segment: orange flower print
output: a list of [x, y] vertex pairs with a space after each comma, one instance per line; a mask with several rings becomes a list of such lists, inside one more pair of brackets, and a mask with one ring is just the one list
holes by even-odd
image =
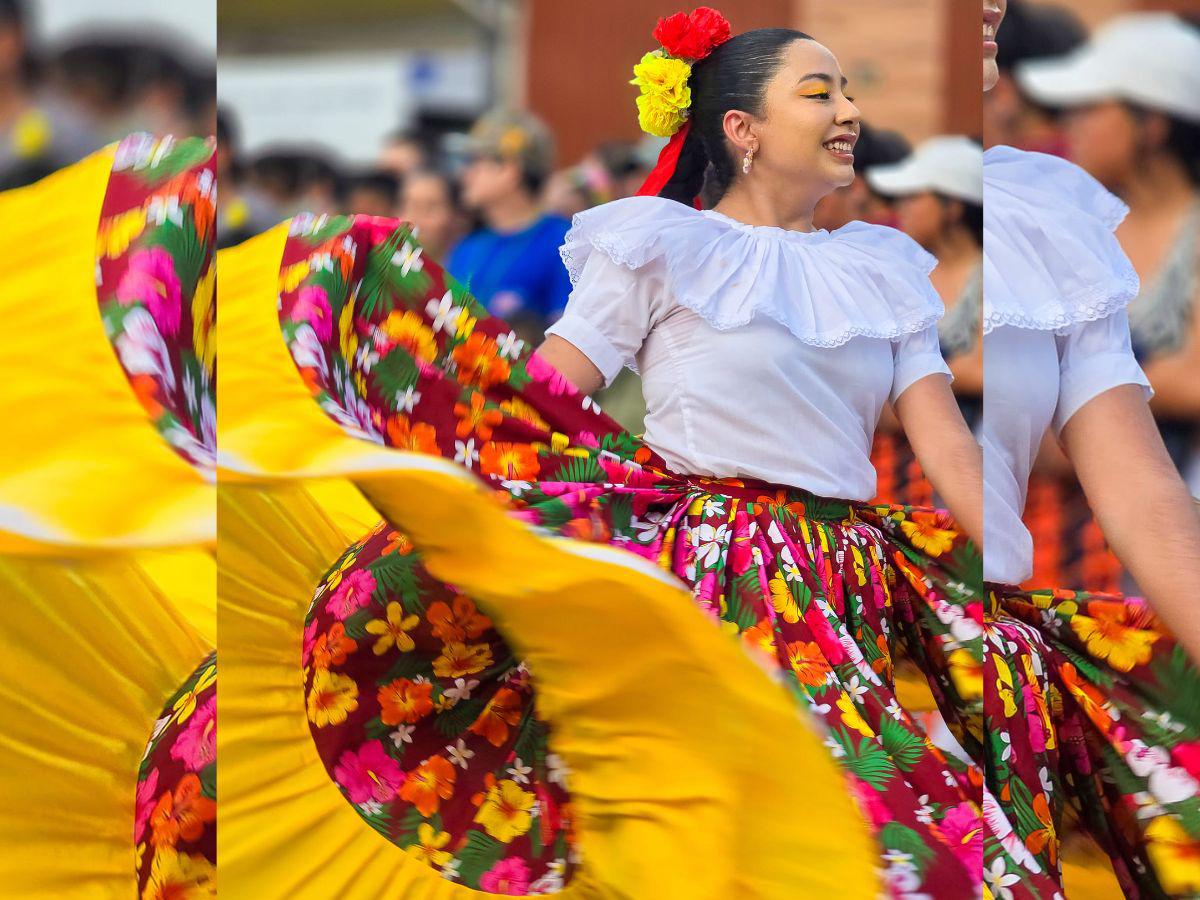
[[1040, 791], [1034, 796], [1032, 807], [1040, 823], [1040, 827], [1031, 832], [1025, 839], [1025, 845], [1030, 852], [1036, 855], [1047, 851], [1050, 864], [1054, 865], [1056, 860], [1059, 842], [1056, 835], [1052, 815], [1045, 794]]
[[430, 682], [418, 683], [406, 678], [399, 678], [380, 688], [377, 693], [377, 698], [381, 708], [380, 716], [383, 723], [389, 725], [417, 722], [433, 711], [434, 705], [431, 696], [433, 686]]
[[460, 438], [466, 438], [474, 433], [483, 441], [490, 441], [495, 427], [503, 423], [504, 415], [498, 408], [486, 408], [486, 397], [481, 393], [473, 391], [469, 403], [457, 403], [454, 408], [454, 413], [459, 420], [455, 434]]
[[1148, 663], [1151, 657], [1153, 644], [1161, 637], [1158, 633], [1145, 629], [1128, 627], [1118, 621], [1076, 615], [1071, 618], [1070, 625], [1077, 636], [1086, 643], [1088, 651], [1100, 659], [1106, 660], [1119, 671], [1128, 672], [1136, 666]]
[[940, 557], [953, 547], [956, 531], [943, 527], [947, 523], [943, 517], [933, 514], [913, 511], [908, 519], [900, 523], [901, 530], [912, 542], [915, 547], [935, 557]]
[[478, 612], [474, 602], [468, 597], [460, 595], [455, 597], [449, 607], [444, 601], [436, 601], [430, 605], [426, 615], [434, 636], [446, 642], [456, 641], [461, 642], [479, 637], [485, 631], [492, 627], [492, 622], [488, 617]]
[[327, 669], [334, 665], [340, 665], [345, 662], [348, 656], [357, 650], [357, 643], [346, 635], [345, 626], [341, 621], [333, 625], [327, 634], [323, 634], [317, 638], [312, 650], [312, 657], [315, 668], [320, 669]]
[[825, 684], [828, 676], [832, 670], [830, 665], [822, 656], [819, 645], [815, 642], [797, 641], [787, 644], [787, 652], [789, 664], [802, 684], [812, 687], [818, 687]]
[[438, 811], [441, 799], [448, 799], [453, 795], [457, 772], [454, 765], [441, 755], [434, 755], [422, 763], [414, 770], [409, 772], [399, 792], [401, 799], [413, 804], [424, 818], [428, 818]]
[[482, 473], [507, 479], [524, 481], [535, 479], [541, 470], [536, 450], [526, 444], [503, 442], [486, 442], [480, 452], [480, 465]]
[[388, 419], [386, 429], [391, 445], [397, 449], [436, 455], [439, 451], [436, 428], [428, 423], [420, 422], [413, 424], [404, 416], [395, 416]]
[[775, 658], [774, 633], [769, 619], [762, 619], [743, 633], [743, 640], [748, 644], [769, 657]]
[[173, 792], [165, 792], [160, 798], [151, 814], [150, 823], [152, 829], [151, 842], [153, 846], [174, 848], [181, 839], [190, 842], [198, 840], [203, 833], [205, 824], [214, 821], [216, 816], [216, 803], [203, 795], [200, 778], [194, 773], [188, 773], [180, 781]]
[[438, 677], [449, 678], [456, 678], [480, 672], [493, 664], [491, 645], [485, 643], [468, 645], [460, 642], [450, 642], [445, 645], [441, 654], [433, 663], [434, 672]]
[[426, 325], [420, 315], [410, 310], [394, 310], [379, 326], [388, 339], [407, 351], [413, 356], [426, 362], [432, 362], [437, 357], [437, 346], [433, 331]]
[[469, 731], [482, 736], [494, 746], [500, 747], [508, 737], [509, 727], [517, 724], [521, 718], [520, 697], [517, 692], [509, 688], [501, 688], [489, 702], [483, 712], [469, 727]]
[[387, 537], [388, 542], [381, 551], [381, 555], [388, 555], [392, 553], [397, 553], [402, 556], [410, 554], [413, 551], [414, 547], [411, 541], [407, 536], [395, 531], [391, 531]]
[[482, 333], [474, 332], [465, 342], [454, 349], [453, 358], [458, 366], [459, 379], [463, 384], [483, 389], [508, 380], [511, 371], [508, 362], [499, 356], [499, 349], [495, 340]]
[[384, 619], [374, 619], [365, 626], [367, 632], [374, 635], [380, 635], [373, 648], [374, 655], [381, 655], [393, 646], [400, 652], [407, 652], [414, 649], [415, 643], [407, 632], [417, 626], [420, 620], [419, 616], [412, 614], [405, 616], [400, 603], [393, 601], [388, 603]]
[[1060, 674], [1072, 696], [1079, 704], [1084, 712], [1103, 733], [1108, 733], [1112, 727], [1113, 719], [1106, 706], [1106, 701], [1102, 693], [1096, 688], [1082, 679], [1074, 665], [1070, 663], [1064, 663], [1059, 666]]

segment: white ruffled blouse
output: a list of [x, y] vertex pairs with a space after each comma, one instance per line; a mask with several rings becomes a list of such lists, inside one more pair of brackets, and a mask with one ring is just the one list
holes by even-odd
[[561, 252], [575, 286], [564, 314], [549, 330], [580, 349], [610, 383], [625, 365], [640, 372], [647, 406], [645, 441], [677, 472], [722, 477], [746, 477], [797, 487], [824, 496], [866, 501], [875, 494], [876, 476], [869, 454], [881, 407], [924, 376], [949, 373], [938, 346], [936, 323], [945, 311], [927, 276], [937, 262], [915, 242], [895, 229], [855, 222], [833, 231], [798, 232], [772, 227], [747, 225], [710, 210], [701, 211], [658, 197], [633, 197], [612, 202], [577, 215]]
[[980, 435], [984, 465], [984, 580], [1009, 584], [1024, 582], [1033, 572], [1033, 541], [1022, 520], [1029, 478], [1044, 432], [1051, 427], [1056, 435], [1085, 404], [1106, 391], [1123, 384], [1140, 384], [1148, 398], [1153, 393], [1132, 352], [1126, 306], [1138, 293], [1139, 279], [1113, 233], [1129, 209], [1078, 166], [1049, 155], [996, 146], [984, 154], [984, 409]]

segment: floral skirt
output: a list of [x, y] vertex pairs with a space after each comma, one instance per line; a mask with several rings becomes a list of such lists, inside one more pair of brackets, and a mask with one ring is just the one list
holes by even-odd
[[1108, 855], [1123, 892], [1130, 898], [1191, 897], [1200, 890], [1200, 673], [1145, 603], [1135, 598], [1068, 591], [1026, 591], [994, 584], [990, 589], [984, 644], [988, 791], [985, 802], [990, 834], [999, 838], [985, 849], [985, 877], [996, 897], [1052, 897], [1062, 892], [1061, 844], [1068, 821], [1090, 835]]
[[[978, 749], [982, 619], [978, 554], [942, 511], [832, 501], [781, 486], [673, 474], [646, 445], [624, 431], [421, 254], [403, 225], [361, 218], [294, 222], [281, 269], [281, 325], [294, 361], [322, 408], [349, 432], [392, 446], [451, 458], [488, 483], [514, 516], [556, 535], [622, 548], [676, 576], [702, 611], [788, 683], [798, 705], [814, 713], [883, 849], [880, 866], [894, 896], [967, 897], [977, 894], [982, 850], [981, 772], [932, 739], [896, 697], [892, 666], [899, 653], [917, 662], [960, 742]], [[454, 881], [495, 894], [557, 891], [570, 879], [580, 859], [572, 831], [571, 776], [537, 710], [536, 674], [512, 652], [482, 605], [429, 573], [406, 535], [384, 522], [342, 554], [318, 586], [308, 613], [302, 653], [308, 718], [318, 754], [348, 802], [380, 834]], [[629, 680], [640, 677], [637, 658], [611, 661]]]

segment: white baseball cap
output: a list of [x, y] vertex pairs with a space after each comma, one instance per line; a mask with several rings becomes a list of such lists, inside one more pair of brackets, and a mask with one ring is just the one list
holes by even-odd
[[983, 203], [983, 151], [979, 144], [964, 136], [944, 135], [931, 138], [918, 145], [909, 156], [897, 163], [870, 167], [864, 172], [869, 185], [879, 193], [890, 196], [901, 196], [930, 191], [977, 204]]
[[1065, 56], [1021, 62], [1013, 69], [1018, 84], [1034, 100], [1049, 106], [1072, 107], [1109, 99], [1124, 99], [1192, 121], [1200, 121], [1200, 31], [1171, 13], [1142, 13], [1118, 17], [1096, 31], [1089, 41]]

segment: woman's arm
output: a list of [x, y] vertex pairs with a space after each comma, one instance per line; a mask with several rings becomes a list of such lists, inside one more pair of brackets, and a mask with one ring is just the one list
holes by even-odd
[[551, 335], [534, 351], [556, 369], [582, 393], [588, 396], [604, 386], [604, 379], [600, 370], [581, 351], [568, 341], [556, 335]]
[[1166, 451], [1140, 386], [1123, 384], [1096, 396], [1077, 411], [1062, 428], [1061, 439], [1097, 520], [1113, 551], [1133, 576], [1144, 595], [1195, 661], [1200, 661], [1200, 515]]
[[958, 523], [978, 546], [982, 548], [983, 520], [982, 453], [963, 419], [947, 378], [939, 373], [920, 378], [900, 394], [894, 405], [899, 420], [924, 472]]

